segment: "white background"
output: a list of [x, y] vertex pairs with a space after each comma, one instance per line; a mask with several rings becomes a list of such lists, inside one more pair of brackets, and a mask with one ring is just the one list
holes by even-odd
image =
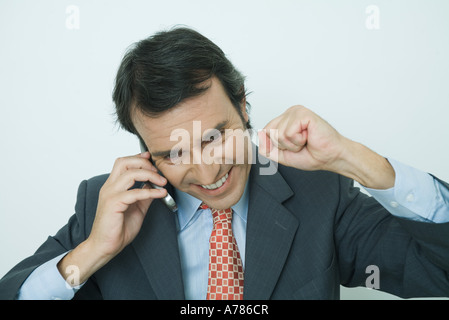
[[[158, 31], [180, 24], [192, 27], [211, 39], [225, 51], [232, 62], [246, 75], [253, 126], [260, 128], [293, 104], [303, 104], [322, 116], [344, 135], [368, 146], [379, 153], [449, 180], [449, 0], [367, 1], [363, 0], [257, 1], [228, 0], [224, 1], [128, 1], [0, 0], [0, 175], [0, 277], [21, 260], [34, 252], [43, 241], [62, 227], [73, 213], [77, 188], [81, 180], [110, 171], [116, 157], [137, 153], [139, 149], [136, 139], [118, 128], [114, 121], [111, 94], [115, 75], [123, 54], [129, 45]], [[366, 289], [343, 289], [341, 298], [396, 298]], [[365, 24], [369, 16], [365, 11], [370, 4], [379, 7], [379, 29], [369, 30]], [[74, 4], [79, 10], [79, 28], [71, 29], [74, 25], [66, 8]]]

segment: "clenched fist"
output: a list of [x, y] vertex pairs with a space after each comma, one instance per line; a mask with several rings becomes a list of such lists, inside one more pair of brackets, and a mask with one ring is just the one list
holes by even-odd
[[342, 136], [327, 122], [310, 110], [302, 106], [293, 106], [267, 124], [263, 130], [259, 132], [259, 153], [284, 165], [303, 170], [323, 170], [335, 172], [351, 178], [367, 187], [377, 189], [387, 189], [394, 185], [395, 174], [394, 170], [386, 159], [364, 146]]

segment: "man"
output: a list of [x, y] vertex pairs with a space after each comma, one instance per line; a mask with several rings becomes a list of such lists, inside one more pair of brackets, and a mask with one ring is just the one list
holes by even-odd
[[[237, 147], [240, 134], [250, 127], [244, 80], [217, 46], [197, 32], [184, 28], [159, 33], [138, 43], [126, 54], [118, 71], [113, 97], [119, 122], [123, 128], [137, 135], [149, 152], [117, 159], [110, 174], [96, 177], [81, 183], [74, 217], [53, 237], [49, 237], [34, 255], [21, 262], [0, 281], [0, 297], [8, 299], [186, 299], [224, 298], [267, 299], [339, 299], [339, 286], [365, 286], [367, 267], [376, 266], [380, 273], [380, 289], [403, 297], [420, 296], [449, 296], [449, 233], [448, 184], [429, 175], [378, 155], [364, 146], [342, 136], [321, 118], [303, 106], [294, 106], [269, 123], [259, 135], [260, 145], [257, 150]], [[223, 245], [217, 238], [225, 230], [233, 261], [224, 268], [224, 255], [216, 258]], [[232, 228], [219, 230], [216, 223], [217, 212], [226, 212], [232, 219]], [[173, 213], [159, 200], [169, 192], [178, 204], [178, 211]], [[235, 270], [234, 287], [213, 272], [217, 270]], [[261, 154], [278, 161], [277, 170], [268, 174], [261, 173], [267, 161]], [[352, 186], [352, 178], [362, 184], [375, 198], [366, 196]], [[140, 182], [151, 182], [166, 188], [154, 189]], [[212, 157], [206, 162], [206, 153]]]

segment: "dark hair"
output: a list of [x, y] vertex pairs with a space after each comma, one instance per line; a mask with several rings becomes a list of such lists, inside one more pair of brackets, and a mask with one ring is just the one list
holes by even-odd
[[[156, 117], [161, 113], [172, 108], [184, 99], [200, 95], [209, 88], [203, 83], [214, 76], [219, 79], [232, 103], [244, 122], [241, 108], [241, 104], [246, 97], [244, 82], [244, 77], [232, 64], [226, 57], [223, 51], [211, 41], [196, 31], [183, 27], [167, 31], [163, 31], [136, 43], [126, 52], [117, 73], [113, 96], [113, 100], [115, 104], [117, 120], [122, 128], [132, 133], [138, 134], [131, 119], [133, 107], [137, 108], [146, 115]], [[246, 125], [248, 129], [252, 127], [248, 121]]]

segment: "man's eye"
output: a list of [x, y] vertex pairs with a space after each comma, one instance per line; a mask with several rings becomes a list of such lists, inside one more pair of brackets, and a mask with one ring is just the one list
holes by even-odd
[[224, 130], [219, 130], [221, 131], [216, 130], [212, 130], [214, 131], [210, 133], [204, 137], [203, 142], [205, 144], [210, 143], [221, 140], [222, 137], [224, 137]]

